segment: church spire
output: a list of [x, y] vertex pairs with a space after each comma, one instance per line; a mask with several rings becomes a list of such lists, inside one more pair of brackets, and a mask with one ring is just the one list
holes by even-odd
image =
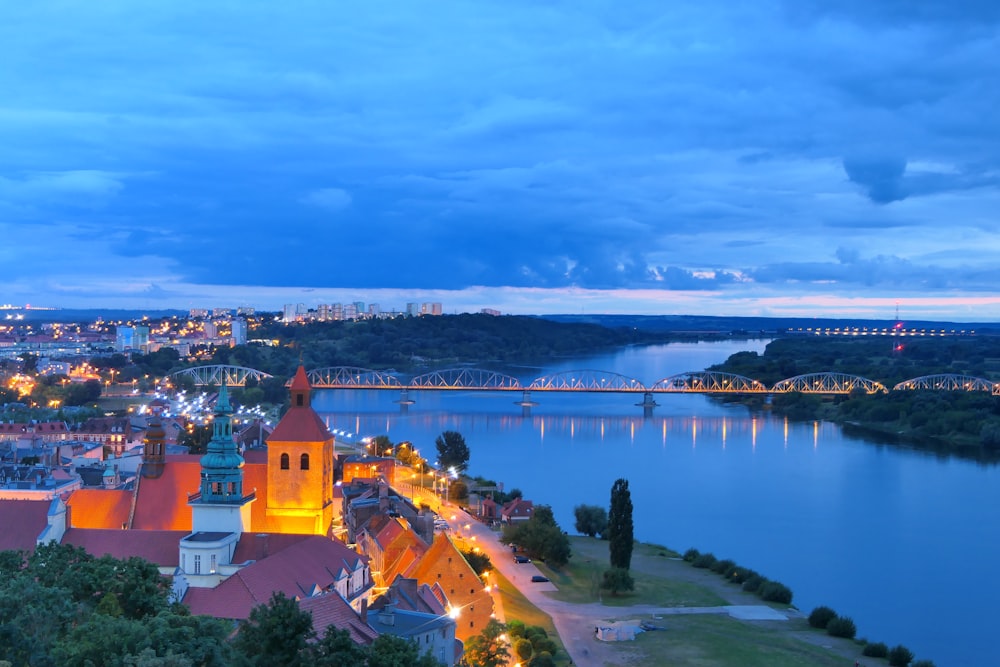
[[244, 458], [238, 453], [232, 430], [232, 409], [229, 401], [227, 387], [223, 384], [219, 392], [214, 412], [213, 435], [207, 446], [207, 452], [201, 459], [201, 503], [224, 503], [241, 504], [243, 500], [243, 474]]

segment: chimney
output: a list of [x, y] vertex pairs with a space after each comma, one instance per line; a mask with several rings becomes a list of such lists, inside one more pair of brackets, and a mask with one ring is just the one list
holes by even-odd
[[394, 626], [395, 618], [394, 619], [395, 603], [387, 603], [382, 609], [379, 614], [379, 619], [380, 623], [385, 625]]
[[361, 605], [360, 616], [362, 623], [367, 624], [368, 608], [368, 602], [367, 598], [362, 598]]
[[269, 553], [269, 534], [255, 534], [256, 544], [256, 548], [257, 560], [262, 560], [268, 557]]

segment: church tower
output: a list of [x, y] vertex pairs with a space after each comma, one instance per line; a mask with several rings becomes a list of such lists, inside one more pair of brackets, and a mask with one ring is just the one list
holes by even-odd
[[250, 504], [255, 499], [251, 496], [245, 497], [243, 491], [243, 476], [244, 458], [238, 453], [232, 430], [232, 410], [228, 397], [227, 387], [223, 384], [217, 398], [213, 422], [213, 435], [207, 446], [207, 453], [201, 457], [200, 493], [188, 500], [192, 510], [194, 532], [204, 531], [215, 532], [242, 532], [250, 529]]
[[276, 426], [267, 440], [268, 459], [267, 516], [281, 523], [281, 532], [309, 533], [325, 535], [329, 532], [333, 517], [333, 436], [320, 417], [311, 407], [310, 394], [311, 389], [304, 367], [299, 366], [290, 386], [291, 406]]
[[199, 587], [214, 587], [237, 568], [231, 562], [241, 534], [250, 529], [251, 504], [256, 498], [243, 495], [243, 476], [244, 458], [238, 453], [232, 432], [232, 410], [229, 402], [227, 388], [223, 384], [217, 398], [213, 422], [213, 435], [207, 446], [207, 453], [201, 457], [200, 492], [189, 497], [188, 503], [192, 510], [192, 532], [180, 541], [180, 563], [179, 570], [184, 586]]
[[141, 474], [143, 478], [157, 478], [162, 475], [165, 464], [165, 448], [166, 434], [163, 427], [160, 415], [154, 412], [148, 424], [143, 442], [143, 454]]

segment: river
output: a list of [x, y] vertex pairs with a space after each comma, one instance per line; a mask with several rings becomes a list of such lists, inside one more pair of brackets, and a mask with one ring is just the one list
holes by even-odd
[[[754, 417], [742, 406], [722, 404], [699, 395], [655, 395], [659, 406], [645, 419], [636, 394], [532, 394], [537, 404], [527, 418], [515, 404], [521, 394], [501, 392], [410, 392], [416, 403], [401, 415], [396, 392], [326, 390], [317, 392], [314, 404], [332, 428], [364, 435], [386, 434], [395, 442], [410, 440], [426, 458], [435, 458], [434, 440], [444, 429], [462, 432], [472, 452], [468, 471], [521, 489], [527, 499], [551, 505], [561, 526], [573, 532], [573, 508], [580, 504], [608, 505], [611, 485], [619, 476], [629, 480], [636, 537], [683, 551], [690, 546], [732, 560], [788, 585], [795, 593], [794, 604], [807, 613], [821, 603], [855, 620], [860, 638], [902, 645], [939, 666], [1000, 665], [1000, 650], [993, 637], [1000, 583], [988, 570], [1000, 561], [1000, 470], [995, 466], [869, 442], [847, 435], [830, 423], [790, 423], [767, 414]], [[524, 379], [564, 370], [598, 369], [633, 377], [647, 385], [672, 374], [703, 369], [741, 350], [763, 351], [766, 340], [656, 345], [560, 362], [524, 372]]]

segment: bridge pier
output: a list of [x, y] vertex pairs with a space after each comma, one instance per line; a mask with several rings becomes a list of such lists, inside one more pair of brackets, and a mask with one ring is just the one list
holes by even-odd
[[515, 405], [520, 405], [522, 408], [522, 417], [531, 417], [531, 407], [538, 405], [538, 403], [531, 400], [530, 390], [524, 390], [523, 392], [521, 401], [515, 402]]
[[400, 413], [404, 414], [408, 413], [408, 409], [410, 405], [414, 405], [415, 401], [409, 398], [407, 388], [401, 388], [400, 398], [395, 402], [400, 405]]
[[635, 404], [638, 406], [643, 408], [643, 414], [644, 418], [648, 418], [652, 417], [654, 407], [658, 406], [651, 392], [645, 392], [644, 395], [643, 402]]

